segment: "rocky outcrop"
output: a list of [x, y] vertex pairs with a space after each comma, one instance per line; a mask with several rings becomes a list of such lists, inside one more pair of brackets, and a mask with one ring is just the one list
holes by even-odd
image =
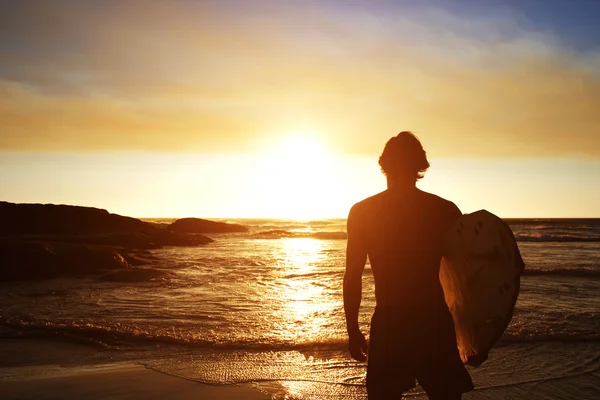
[[165, 246], [195, 246], [209, 243], [214, 241], [206, 236], [198, 235], [186, 235], [168, 230], [158, 225], [142, 221], [134, 218], [111, 214], [106, 210], [88, 207], [46, 204], [17, 204], [5, 202], [0, 202], [0, 236], [16, 237], [27, 240], [43, 239], [56, 242], [82, 243], [140, 249], [153, 249]]
[[57, 242], [61, 242], [113, 246], [128, 249], [157, 249], [166, 246], [175, 246], [190, 247], [207, 244], [213, 242], [213, 239], [200, 235], [183, 234], [161, 230], [149, 232], [132, 232], [78, 235], [10, 235], [10, 237], [26, 240], [35, 240], [42, 239]]
[[199, 234], [189, 234], [171, 231], [162, 226], [131, 218], [109, 213], [105, 210], [95, 208], [61, 205], [19, 204], [0, 202], [0, 281], [15, 280], [38, 280], [69, 276], [95, 275], [104, 280], [120, 280], [129, 282], [167, 277], [172, 273], [159, 269], [147, 267], [153, 263], [152, 255], [141, 250], [156, 249], [165, 246], [195, 246], [209, 243], [214, 240]]
[[27, 241], [11, 239], [0, 240], [0, 280], [37, 280], [67, 276], [85, 275], [112, 270], [125, 269], [131, 268], [128, 262], [114, 248], [68, 243]]
[[92, 275], [99, 275], [101, 280], [133, 282], [161, 278], [171, 276], [170, 272], [154, 268], [141, 268], [137, 266], [145, 265], [151, 262], [151, 255], [138, 255], [127, 253], [111, 247], [72, 243], [37, 241], [28, 241], [9, 239], [0, 239], [0, 281], [23, 280], [32, 281], [63, 277], [74, 277]]
[[45, 204], [19, 204], [4, 202], [0, 202], [0, 234], [72, 235], [123, 232], [151, 232], [157, 228], [149, 223], [134, 218], [111, 214], [106, 210], [97, 208], [63, 205]]
[[219, 222], [196, 218], [185, 218], [177, 220], [170, 225], [169, 224], [168, 230], [172, 232], [185, 233], [224, 233], [247, 232], [248, 228], [242, 225]]

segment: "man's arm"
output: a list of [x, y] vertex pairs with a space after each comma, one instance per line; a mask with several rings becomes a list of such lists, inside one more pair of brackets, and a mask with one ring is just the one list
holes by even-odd
[[448, 235], [450, 230], [458, 219], [463, 215], [459, 208], [452, 202], [449, 202], [446, 213], [446, 221], [443, 234], [444, 234], [444, 238], [442, 250], [442, 256], [448, 256], [452, 253], [450, 248], [447, 247], [448, 245], [446, 238]]
[[357, 215], [357, 207], [355, 204], [350, 211], [347, 222], [347, 235], [348, 233], [346, 256], [346, 268], [343, 285], [344, 308], [346, 317], [346, 322], [349, 339], [349, 345], [351, 356], [358, 361], [362, 361], [366, 360], [367, 344], [358, 324], [358, 317], [361, 300], [362, 284], [362, 274], [366, 263], [367, 255], [366, 246], [362, 237], [363, 233], [359, 218]]

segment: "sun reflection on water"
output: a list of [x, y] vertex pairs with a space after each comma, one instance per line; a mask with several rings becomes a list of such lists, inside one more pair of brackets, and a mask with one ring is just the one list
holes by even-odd
[[296, 343], [311, 343], [323, 341], [329, 336], [327, 327], [334, 307], [338, 306], [321, 282], [319, 266], [327, 256], [323, 252], [323, 241], [309, 238], [296, 238], [292, 239], [285, 239], [282, 244], [282, 258], [279, 271], [280, 283], [276, 301], [280, 305], [275, 313], [277, 330], [286, 340]]
[[290, 269], [294, 269], [299, 275], [314, 270], [316, 263], [323, 260], [325, 256], [321, 251], [323, 247], [323, 241], [310, 238], [294, 238], [292, 239], [284, 240], [282, 249], [284, 256], [285, 263]]

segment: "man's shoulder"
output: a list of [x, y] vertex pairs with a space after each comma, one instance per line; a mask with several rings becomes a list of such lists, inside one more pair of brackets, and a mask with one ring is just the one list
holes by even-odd
[[445, 211], [446, 213], [451, 214], [455, 216], [459, 216], [462, 214], [459, 209], [454, 202], [451, 201], [434, 194], [428, 192], [420, 191], [425, 197], [426, 201], [430, 204], [435, 208], [439, 210]]
[[455, 204], [451, 201], [429, 192], [421, 191], [422, 195], [430, 202], [442, 205], [453, 205]]
[[[433, 209], [440, 211], [444, 215], [448, 215], [456, 218], [462, 214], [457, 206], [451, 201], [434, 194], [424, 191], [418, 190], [419, 204], [426, 209], [432, 210]], [[353, 205], [350, 211], [350, 217], [356, 218], [371, 215], [371, 213], [376, 212], [388, 203], [390, 199], [389, 193], [384, 191], [359, 201]]]
[[358, 213], [367, 212], [368, 210], [378, 206], [381, 202], [384, 196], [385, 192], [381, 192], [379, 193], [364, 199], [354, 204], [351, 209], [351, 213]]

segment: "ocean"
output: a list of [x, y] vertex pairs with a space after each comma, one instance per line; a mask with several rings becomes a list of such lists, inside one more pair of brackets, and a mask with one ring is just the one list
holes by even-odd
[[[134, 360], [152, 369], [191, 380], [216, 385], [247, 385], [270, 393], [274, 399], [365, 399], [366, 364], [352, 361], [346, 353], [346, 337], [342, 295], [345, 249], [345, 220], [335, 219], [303, 222], [280, 220], [227, 220], [250, 227], [250, 232], [210, 235], [216, 242], [195, 248], [172, 247], [152, 251], [157, 267], [171, 272], [170, 277], [142, 282], [103, 281], [96, 278], [58, 279], [36, 282], [0, 283], [0, 338], [52, 338], [94, 346], [99, 350], [93, 360]], [[600, 399], [600, 219], [508, 219], [508, 223], [516, 236], [526, 267], [514, 316], [507, 330], [481, 367], [469, 369], [477, 388], [464, 399]], [[363, 297], [360, 320], [363, 331], [367, 333], [375, 303], [371, 270], [367, 264], [363, 277]], [[418, 386], [405, 395], [408, 399], [427, 398]], [[153, 220], [164, 224], [170, 220]]]

